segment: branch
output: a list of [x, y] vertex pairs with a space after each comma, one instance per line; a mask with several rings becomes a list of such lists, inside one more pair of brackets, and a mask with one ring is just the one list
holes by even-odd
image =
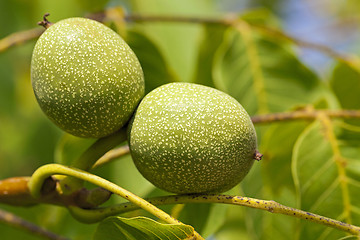
[[69, 239], [58, 235], [47, 230], [33, 223], [27, 221], [9, 212], [0, 209], [0, 222], [4, 223], [11, 226], [27, 231], [33, 234], [35, 234], [45, 239], [58, 240], [69, 240]]
[[9, 35], [6, 37], [2, 39], [0, 39], [0, 53], [3, 52], [11, 47], [15, 46], [20, 45], [28, 41], [38, 38], [45, 30], [46, 29], [40, 28], [36, 28], [28, 30], [17, 32]]
[[344, 63], [349, 65], [354, 68], [360, 70], [360, 59], [355, 55], [346, 54], [340, 53], [329, 47], [322, 44], [315, 43], [294, 37], [276, 29], [270, 28], [266, 26], [255, 24], [251, 24], [252, 27], [257, 30], [263, 33], [264, 34], [283, 39], [291, 42], [295, 44], [304, 48], [312, 49], [322, 53], [330, 57], [338, 60]]
[[[237, 17], [237, 15], [231, 14], [221, 18], [215, 17], [206, 18], [204, 17], [178, 16], [141, 15], [135, 14], [127, 15], [120, 19], [119, 19], [118, 15], [113, 15], [107, 14], [111, 9], [105, 10], [106, 11], [91, 14], [86, 17], [102, 22], [110, 20], [115, 21], [141, 22], [165, 22], [201, 24], [214, 24], [232, 27], [238, 25], [239, 23], [246, 24], [250, 27], [264, 34], [274, 37], [274, 36], [291, 42], [301, 47], [312, 49], [339, 60], [359, 70], [360, 68], [360, 60], [358, 57], [340, 53], [329, 47], [324, 45], [311, 42], [294, 37], [282, 31], [266, 26], [247, 22]], [[36, 38], [40, 36], [45, 29], [38, 28], [33, 29], [12, 34], [0, 40], [0, 53], [13, 46], [18, 45]], [[113, 9], [120, 8], [118, 7], [114, 7]]]
[[69, 195], [63, 194], [58, 186], [59, 184], [55, 178], [47, 178], [44, 183], [41, 189], [41, 198], [34, 198], [31, 194], [28, 186], [30, 177], [13, 177], [6, 179], [0, 180], [0, 203], [2, 203], [14, 206], [22, 206], [24, 207], [31, 206], [42, 203], [63, 206], [69, 206], [71, 205], [83, 208], [93, 208], [98, 206], [107, 201], [112, 193], [101, 188], [97, 188], [89, 190], [85, 188], [82, 188]]
[[[312, 120], [322, 115], [326, 115], [330, 118], [342, 118], [346, 119], [353, 118], [360, 118], [360, 110], [323, 110], [306, 109], [302, 110], [299, 110], [291, 112], [274, 113], [270, 114], [256, 115], [251, 117], [253, 124], [263, 124], [282, 121], [303, 120]], [[103, 156], [93, 165], [92, 169], [98, 168], [119, 158], [129, 153], [130, 151], [129, 147], [126, 145], [109, 151]]]
[[125, 145], [109, 151], [104, 155], [92, 166], [92, 170], [102, 166], [113, 161], [114, 160], [123, 156], [129, 153], [129, 146], [127, 145]]
[[230, 14], [222, 18], [200, 18], [196, 17], [174, 16], [164, 16], [142, 15], [129, 15], [124, 18], [126, 21], [143, 22], [176, 22], [210, 24], [223, 25], [227, 26], [236, 27], [239, 23], [249, 25], [249, 27], [253, 28], [266, 35], [274, 36], [291, 42], [301, 47], [306, 48], [312, 49], [322, 53], [328, 56], [339, 60], [359, 70], [360, 70], [360, 60], [357, 56], [353, 55], [349, 55], [340, 53], [329, 47], [321, 44], [315, 43], [294, 37], [280, 30], [272, 28], [268, 26], [251, 23], [245, 21], [241, 19], [236, 15]]
[[[294, 217], [313, 222], [343, 231], [359, 236], [360, 236], [360, 227], [322, 216], [283, 205], [271, 200], [261, 200], [247, 197], [224, 195], [208, 194], [195, 194], [193, 195], [174, 195], [145, 199], [150, 203], [154, 205], [182, 204], [187, 203], [220, 203], [244, 206], [268, 211], [272, 213], [277, 213]], [[87, 210], [89, 209], [82, 209], [74, 207], [68, 208], [75, 218], [83, 222], [90, 223], [98, 222], [107, 217], [139, 209], [139, 207], [132, 203], [129, 202], [109, 207]]]
[[[71, 166], [86, 171], [92, 168], [92, 167], [97, 161], [100, 158], [105, 154], [116, 146], [122, 143], [127, 140], [126, 126], [116, 132], [110, 135], [100, 138], [93, 143], [90, 147], [85, 150], [79, 158], [72, 162]], [[68, 176], [60, 180], [59, 184], [61, 185], [61, 189], [63, 190], [65, 195], [69, 195], [83, 187], [83, 181], [77, 178], [73, 179], [75, 178]]]
[[275, 113], [261, 115], [257, 115], [252, 117], [251, 118], [254, 124], [268, 123], [275, 122], [283, 121], [298, 120], [312, 120], [320, 116], [321, 115], [325, 115], [331, 118], [345, 118], [343, 119], [355, 118], [360, 119], [360, 110], [315, 110], [311, 109], [307, 110], [299, 110], [291, 112]]
[[[326, 109], [324, 110], [304, 109], [291, 112], [283, 112], [252, 116], [251, 118], [254, 124], [266, 124], [274, 122], [302, 120], [314, 120], [320, 116], [324, 115], [330, 118], [342, 118], [347, 119], [351, 118], [360, 119], [360, 110], [330, 110]], [[110, 145], [106, 144], [107, 140], [103, 139], [99, 140], [95, 143], [82, 155], [81, 160], [79, 160], [77, 164], [81, 165], [85, 168], [89, 168], [90, 165], [95, 162], [91, 169], [97, 168], [129, 153], [129, 147], [126, 145], [109, 151], [98, 159], [101, 152], [105, 152], [113, 146], [122, 141], [123, 134], [119, 133], [118, 139], [114, 136], [109, 138]], [[24, 206], [39, 203], [39, 199], [36, 200], [29, 195], [29, 191], [27, 185], [30, 177], [16, 177], [8, 179], [0, 180], [0, 202], [6, 203], [12, 205], [19, 205]], [[60, 205], [71, 205], [74, 201], [70, 199], [76, 195], [65, 198], [59, 198], [59, 193], [51, 195], [53, 197], [47, 197], [44, 201], [48, 203]], [[49, 181], [48, 185], [54, 184]], [[55, 200], [61, 200], [60, 202]]]
[[[127, 190], [109, 181], [98, 176], [84, 171], [79, 169], [67, 167], [59, 164], [48, 164], [42, 166], [35, 171], [32, 176], [29, 183], [29, 188], [31, 193], [33, 197], [37, 198], [41, 197], [41, 189], [44, 181], [52, 175], [62, 175], [69, 176], [83, 180], [98, 186], [120, 196], [125, 199], [131, 202], [135, 205], [141, 208], [167, 223], [172, 224], [184, 224], [179, 221], [160, 209], [134, 194]], [[194, 233], [196, 237], [195, 239], [203, 239], [195, 230]]]
[[[31, 187], [36, 192], [41, 191], [41, 198], [33, 198], [33, 203], [44, 203], [57, 204], [67, 206], [74, 217], [80, 221], [87, 223], [94, 223], [100, 221], [106, 217], [135, 210], [142, 208], [146, 209], [143, 204], [148, 203], [149, 208], [154, 205], [174, 204], [195, 203], [221, 203], [245, 206], [269, 211], [269, 212], [282, 214], [292, 216], [324, 225], [354, 234], [360, 234], [360, 228], [355, 226], [332, 219], [315, 214], [296, 209], [282, 205], [273, 201], [260, 200], [246, 197], [222, 195], [176, 195], [159, 197], [147, 199], [140, 203], [133, 203], [129, 202], [109, 207], [88, 209], [86, 210], [79, 207], [95, 207], [76, 204], [76, 200], [82, 199], [89, 196], [89, 192], [83, 190], [76, 194], [71, 196], [57, 195], [50, 194], [50, 197], [46, 195], [46, 185], [52, 185], [47, 183], [39, 190], [39, 185], [34, 189], [34, 178]], [[50, 172], [46, 174], [68, 174], [99, 185], [108, 190], [118, 194], [121, 188], [116, 185], [98, 177], [81, 171], [71, 169], [60, 165], [51, 164], [45, 166]], [[131, 197], [125, 189], [122, 196], [129, 200]], [[101, 199], [104, 193], [100, 190], [95, 189], [95, 195], [100, 193]], [[27, 183], [28, 177], [20, 182]], [[26, 189], [20, 184], [18, 189]], [[68, 173], [64, 173], [69, 169], [74, 172]], [[6, 202], [4, 202], [13, 205], [14, 201]], [[41, 178], [49, 179], [43, 174]], [[29, 195], [29, 190], [27, 189], [24, 191]], [[100, 205], [103, 201], [96, 204], [94, 205]], [[25, 199], [29, 199], [28, 195]], [[14, 205], [22, 205], [18, 203]], [[98, 182], [100, 178], [101, 183]], [[44, 179], [40, 179], [42, 182]], [[1, 196], [0, 199], [5, 196]], [[20, 201], [22, 199], [16, 199]]]
[[27, 185], [30, 178], [31, 177], [11, 177], [13, 178], [3, 179], [5, 180], [0, 180], [0, 202], [17, 206], [32, 206], [32, 205], [36, 204], [36, 202], [32, 196], [31, 196]]

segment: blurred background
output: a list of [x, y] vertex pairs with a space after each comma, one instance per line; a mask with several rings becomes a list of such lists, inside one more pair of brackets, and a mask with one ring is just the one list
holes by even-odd
[[[250, 9], [260, 9], [265, 10], [272, 14], [281, 28], [291, 36], [314, 43], [318, 43], [329, 47], [341, 53], [355, 54], [359, 52], [359, 45], [360, 2], [356, 0], [330, 1], [324, 0], [251, 0], [247, 1], [225, 0], [200, 0], [196, 1], [188, 0], [179, 1], [159, 0], [89, 0], [59, 0], [55, 1], [41, 0], [28, 1], [24, 0], [0, 0], [0, 39], [16, 32], [36, 28], [36, 23], [41, 20], [44, 13], [50, 12], [50, 21], [55, 22], [62, 19], [75, 16], [82, 16], [116, 6], [123, 7], [127, 13], [208, 17], [220, 17], [232, 13], [241, 13]], [[47, 119], [38, 106], [32, 91], [30, 77], [30, 63], [32, 50], [36, 40], [33, 40], [0, 52], [0, 179], [15, 176], [30, 176], [36, 168], [44, 164], [53, 162], [56, 157], [57, 147], [64, 134]], [[195, 72], [195, 55], [198, 48], [199, 31], [198, 26], [189, 24], [182, 25], [174, 35], [165, 37], [167, 29], [173, 27], [155, 24], [146, 29], [146, 33], [159, 48], [170, 69], [183, 81], [190, 81]], [[42, 206], [26, 209], [4, 206], [0, 207], [6, 209], [32, 221], [37, 222], [50, 229], [63, 235], [71, 236], [75, 239], [89, 239], [94, 231], [94, 225], [78, 224], [67, 215], [66, 210], [54, 207]], [[334, 59], [327, 56], [317, 50], [300, 47], [294, 49], [304, 64], [318, 74], [323, 80], [327, 79], [334, 66]], [[101, 173], [106, 173], [115, 181], [139, 194], [155, 191], [146, 181], [133, 182], [123, 181], [126, 177], [117, 176], [117, 167], [103, 169]], [[0, 224], [1, 239], [41, 239]], [[122, 164], [130, 167], [129, 174], [139, 176], [128, 157]], [[37, 214], [40, 210], [45, 214]], [[70, 141], [77, 142], [75, 138]]]

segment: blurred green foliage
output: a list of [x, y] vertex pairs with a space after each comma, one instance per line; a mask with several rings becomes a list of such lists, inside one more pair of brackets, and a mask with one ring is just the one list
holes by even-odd
[[[297, 52], [297, 46], [275, 36], [266, 36], [245, 28], [235, 29], [224, 26], [184, 23], [143, 22], [126, 24], [125, 31], [118, 30], [136, 53], [143, 67], [148, 91], [164, 83], [175, 81], [193, 82], [216, 87], [234, 96], [252, 115], [271, 112], [288, 111], [306, 106], [332, 109], [343, 108], [360, 109], [360, 71], [346, 63], [339, 63], [333, 58], [334, 66], [320, 76], [303, 63]], [[259, 147], [264, 156], [264, 161], [255, 164], [250, 173], [239, 186], [227, 193], [274, 200], [283, 204], [296, 207], [360, 225], [359, 194], [360, 178], [359, 121], [330, 121], [330, 127], [320, 120], [313, 122], [305, 121], [278, 123], [256, 127], [259, 138]], [[35, 169], [44, 164], [56, 161], [67, 164], [89, 145], [92, 140], [85, 140], [65, 135], [50, 122], [41, 111], [32, 92], [30, 78], [30, 59], [35, 40], [0, 53], [0, 179], [12, 176], [31, 175]], [[180, 220], [193, 226], [206, 237], [213, 239], [333, 239], [347, 236], [341, 232], [288, 217], [253, 209], [215, 204], [189, 204], [179, 213]], [[141, 0], [114, 0], [90, 1], [82, 0], [44, 1], [13, 0], [0, 2], [0, 39], [12, 33], [33, 28], [46, 12], [51, 13], [50, 22], [74, 16], [81, 16], [115, 6], [122, 6], [129, 13], [175, 16], [218, 17], [226, 14], [220, 10], [223, 2], [206, 0], [193, 1]], [[79, 223], [70, 216], [65, 209], [52, 206], [38, 206], [29, 208], [2, 207], [59, 234], [74, 239], [91, 239], [97, 226]], [[96, 173], [143, 197], [166, 195], [163, 191], [156, 189], [139, 174], [128, 155], [120, 160], [98, 169]], [[275, 17], [272, 11], [276, 11], [282, 1], [254, 1], [252, 6], [266, 2], [268, 9], [249, 9], [238, 15], [249, 22], [279, 28], [282, 20]], [[1, 239], [41, 239], [35, 236], [0, 224]], [[348, 193], [339, 182], [339, 170], [344, 171], [348, 182]], [[339, 9], [339, 16], [357, 4], [353, 0], [349, 6], [345, 2]], [[339, 154], [349, 164], [343, 168], [335, 161]], [[123, 216], [149, 215], [140, 210]], [[112, 196], [110, 203], [114, 204], [123, 200]], [[323, 131], [327, 125], [327, 133], [333, 134], [332, 141]], [[164, 210], [170, 212], [173, 206], [163, 206]], [[334, 142], [338, 147], [339, 153], [334, 152]]]

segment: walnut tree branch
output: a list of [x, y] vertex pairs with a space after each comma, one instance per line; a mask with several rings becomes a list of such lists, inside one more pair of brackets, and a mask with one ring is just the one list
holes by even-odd
[[32, 206], [38, 204], [49, 204], [63, 206], [76, 206], [84, 208], [93, 208], [100, 205], [108, 200], [112, 193], [101, 188], [97, 188], [89, 190], [85, 188], [82, 188], [74, 192], [70, 195], [62, 194], [58, 185], [59, 184], [55, 177], [53, 177], [46, 179], [41, 189], [41, 198], [34, 198], [31, 194], [28, 185], [31, 177], [14, 177], [0, 180], [0, 203], [15, 206]]
[[[272, 213], [276, 213], [290, 216], [313, 222], [353, 234], [360, 237], [360, 227], [346, 223], [333, 219], [283, 205], [271, 200], [264, 200], [238, 196], [211, 194], [190, 194], [186, 195], [172, 195], [145, 199], [150, 203], [157, 206], [160, 205], [194, 203], [220, 203], [244, 206], [267, 211]], [[74, 207], [70, 207], [69, 209], [73, 216], [79, 220], [88, 223], [92, 223], [100, 221], [106, 217], [123, 213], [139, 209], [139, 207], [129, 202], [118, 205], [95, 209], [82, 209]]]
[[123, 156], [129, 153], [130, 152], [128, 144], [123, 146], [119, 147], [111, 150], [109, 151], [95, 162], [96, 163], [92, 166], [92, 170], [102, 166], [109, 163], [114, 160]]
[[29, 232], [33, 234], [35, 234], [45, 239], [56, 240], [69, 240], [69, 239], [58, 235], [43, 228], [35, 224], [25, 220], [11, 213], [4, 210], [0, 209], [0, 222]]
[[29, 30], [21, 31], [13, 33], [0, 40], [0, 53], [5, 51], [11, 47], [20, 45], [29, 41], [37, 38], [43, 33], [45, 29], [41, 28], [35, 28]]
[[[204, 17], [182, 16], [147, 15], [133, 14], [126, 15], [121, 19], [117, 19], [119, 15], [109, 16], [109, 9], [101, 12], [91, 14], [86, 17], [100, 21], [118, 21], [118, 20], [130, 22], [166, 22], [204, 24], [214, 24], [232, 27], [236, 25], [240, 22], [247, 25], [253, 29], [266, 35], [283, 39], [291, 42], [301, 47], [315, 50], [345, 63], [359, 70], [360, 70], [360, 60], [358, 57], [346, 54], [340, 53], [329, 47], [324, 45], [315, 43], [294, 37], [280, 30], [263, 25], [255, 24], [247, 22], [239, 18], [235, 14], [230, 14], [220, 18], [218, 17]], [[13, 46], [15, 46], [36, 38], [40, 36], [44, 30], [44, 29], [35, 28], [30, 30], [14, 33], [0, 40], [0, 53]], [[118, 6], [113, 8], [119, 8]]]
[[360, 119], [360, 110], [333, 110], [325, 109], [323, 110], [306, 109], [300, 110], [290, 112], [274, 113], [260, 115], [256, 115], [251, 118], [254, 124], [267, 123], [283, 121], [298, 120], [312, 120], [316, 118], [320, 115], [325, 115], [331, 118], [341, 118], [345, 119], [354, 118]]

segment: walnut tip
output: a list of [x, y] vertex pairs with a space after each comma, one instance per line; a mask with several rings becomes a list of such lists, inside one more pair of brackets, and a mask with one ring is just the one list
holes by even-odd
[[257, 149], [256, 152], [254, 154], [254, 159], [258, 161], [260, 161], [262, 159], [263, 155], [264, 154], [261, 154]]

